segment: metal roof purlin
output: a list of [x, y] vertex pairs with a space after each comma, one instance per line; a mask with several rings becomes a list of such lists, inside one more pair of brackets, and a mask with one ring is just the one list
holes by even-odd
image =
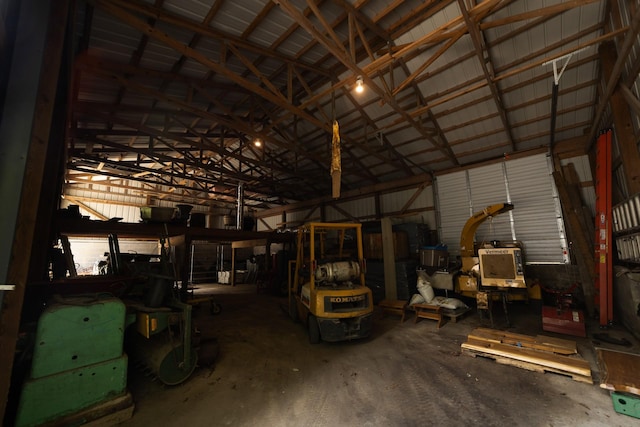
[[491, 57], [478, 27], [478, 23], [472, 20], [467, 10], [463, 0], [458, 0], [459, 7], [466, 23], [470, 35], [472, 40], [487, 83], [491, 91], [492, 95], [510, 145], [512, 151], [516, 151], [516, 145], [511, 130], [511, 126], [505, 110], [503, 101], [495, 82], [493, 80], [493, 73], [489, 71], [487, 64], [491, 64]]
[[[398, 105], [391, 95], [380, 89], [370, 77], [366, 73], [366, 72], [350, 60], [347, 53], [341, 44], [340, 48], [332, 46], [332, 43], [327, 40], [325, 36], [317, 31], [311, 22], [310, 22], [287, 0], [273, 0], [278, 2], [282, 7], [310, 33], [315, 37], [346, 66], [350, 69], [357, 75], [361, 75], [365, 81], [366, 85], [376, 92], [380, 97], [418, 130], [426, 138], [430, 138], [430, 135], [408, 114]], [[445, 155], [449, 157], [454, 164], [457, 162], [455, 156], [449, 147], [444, 147], [437, 143]]]

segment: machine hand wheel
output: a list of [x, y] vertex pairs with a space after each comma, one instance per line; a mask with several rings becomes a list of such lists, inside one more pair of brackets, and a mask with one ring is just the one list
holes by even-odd
[[221, 313], [222, 309], [221, 305], [212, 301], [211, 300], [210, 307], [210, 311], [212, 315], [216, 315]]

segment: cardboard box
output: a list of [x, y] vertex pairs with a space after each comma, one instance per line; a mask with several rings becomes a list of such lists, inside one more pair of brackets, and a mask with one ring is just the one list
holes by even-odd
[[457, 279], [458, 281], [459, 291], [469, 291], [474, 292], [478, 290], [477, 278], [463, 275], [459, 275]]

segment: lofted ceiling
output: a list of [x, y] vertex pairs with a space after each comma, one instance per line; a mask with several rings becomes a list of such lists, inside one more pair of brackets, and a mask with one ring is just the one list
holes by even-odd
[[[333, 119], [339, 122], [341, 142], [342, 191], [373, 187], [502, 157], [509, 154], [549, 146], [552, 136], [552, 90], [555, 60], [559, 86], [553, 136], [555, 143], [574, 142], [586, 146], [598, 110], [600, 77], [598, 45], [607, 39], [621, 43], [630, 30], [607, 26], [608, 1], [492, 0], [401, 1], [397, 0], [94, 0], [76, 2], [74, 38], [76, 52], [70, 109], [70, 127], [65, 192], [83, 188], [222, 207], [235, 199], [237, 184], [243, 183], [247, 207], [264, 208], [331, 195], [331, 151]], [[364, 84], [363, 94], [353, 90], [359, 76]], [[262, 147], [253, 145], [259, 137]]]

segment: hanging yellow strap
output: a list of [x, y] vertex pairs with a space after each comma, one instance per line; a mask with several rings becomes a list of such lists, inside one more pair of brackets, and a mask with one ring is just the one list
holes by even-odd
[[340, 143], [339, 126], [337, 120], [333, 120], [332, 147], [332, 151], [331, 166], [330, 171], [332, 179], [332, 196], [335, 200], [340, 197], [341, 168], [341, 154]]

